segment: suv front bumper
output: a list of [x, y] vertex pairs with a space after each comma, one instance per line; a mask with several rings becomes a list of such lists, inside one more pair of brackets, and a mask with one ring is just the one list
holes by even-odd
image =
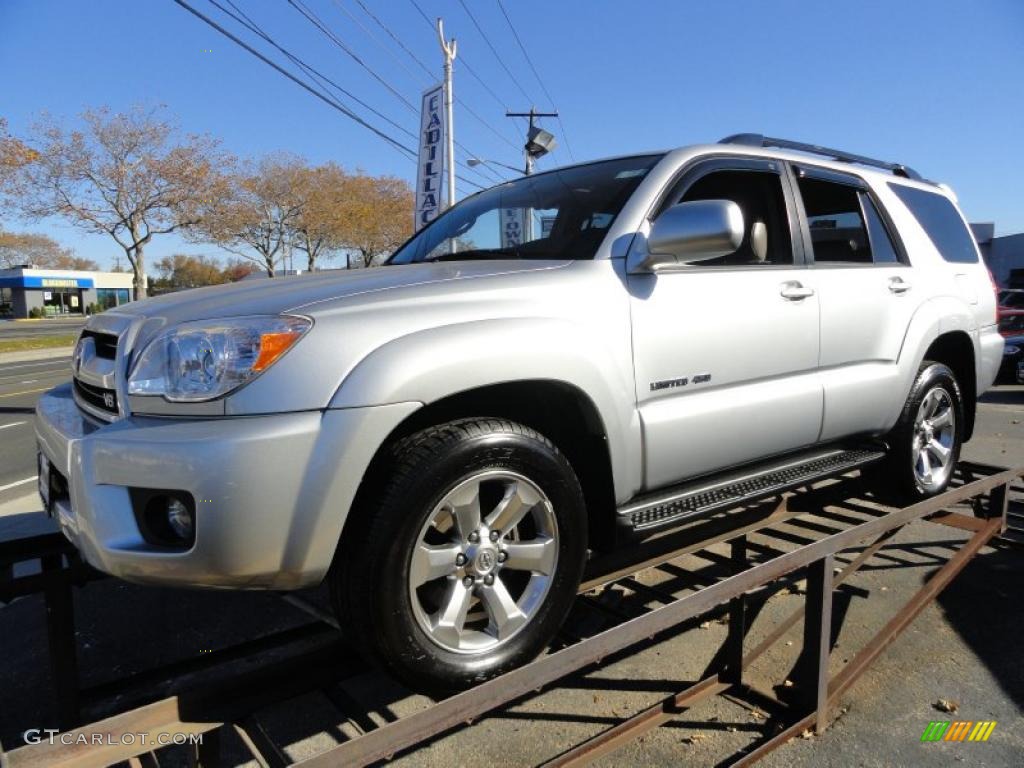
[[[127, 580], [178, 585], [289, 589], [318, 584], [328, 570], [352, 499], [377, 446], [419, 404], [411, 404], [227, 418], [183, 419], [132, 417], [107, 424], [83, 414], [74, 401], [69, 383], [42, 395], [36, 407], [35, 426], [39, 449], [67, 483], [68, 495], [50, 507], [65, 534], [93, 567]], [[173, 489], [190, 493], [195, 501], [195, 542], [184, 552], [150, 544], [141, 535], [132, 504], [129, 488]]]

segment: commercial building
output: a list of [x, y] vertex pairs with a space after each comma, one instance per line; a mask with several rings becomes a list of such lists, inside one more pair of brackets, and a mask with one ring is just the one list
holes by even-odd
[[971, 228], [984, 259], [998, 285], [1005, 288], [1024, 288], [1024, 233], [995, 237], [993, 223], [972, 223]]
[[132, 298], [133, 274], [104, 272], [40, 269], [28, 265], [0, 270], [0, 316], [19, 318], [32, 317], [33, 309], [47, 317], [84, 314], [91, 305], [98, 305], [100, 309], [107, 309], [129, 302]]

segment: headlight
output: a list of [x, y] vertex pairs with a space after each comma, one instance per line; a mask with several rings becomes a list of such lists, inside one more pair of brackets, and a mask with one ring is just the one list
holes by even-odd
[[1010, 356], [1018, 354], [1020, 352], [1020, 348], [1017, 346], [1008, 344], [1004, 346], [1004, 356]]
[[161, 396], [170, 401], [189, 402], [212, 400], [231, 392], [254, 378], [268, 368], [296, 343], [312, 325], [311, 320], [301, 317], [282, 316], [278, 317], [240, 317], [185, 323], [168, 329], [149, 343], [133, 366], [128, 382], [128, 391], [130, 395]]

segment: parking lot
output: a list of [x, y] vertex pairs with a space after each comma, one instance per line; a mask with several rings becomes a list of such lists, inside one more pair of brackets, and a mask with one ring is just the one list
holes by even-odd
[[[960, 761], [991, 765], [1013, 765], [1024, 751], [1024, 674], [1016, 651], [1024, 626], [1018, 609], [1024, 574], [1024, 554], [1019, 549], [986, 549], [869, 671], [846, 699], [835, 723], [823, 736], [796, 740], [765, 759], [765, 766], [946, 765]], [[528, 765], [555, 754], [678, 689], [681, 681], [697, 679], [724, 638], [725, 627], [713, 620], [566, 681], [563, 685], [508, 707], [397, 762], [412, 765], [460, 765], [495, 759], [509, 765]], [[77, 591], [76, 625], [83, 684], [88, 685], [181, 660], [301, 623], [305, 614], [273, 594], [175, 591], [140, 587], [108, 579]], [[67, 357], [0, 365], [0, 539], [46, 528], [34, 491], [35, 454], [30, 412], [39, 392], [68, 378]], [[842, 633], [835, 655], [842, 658], [885, 621], [948, 553], [948, 543], [963, 537], [940, 526], [920, 522], [887, 544], [881, 562], [858, 577], [857, 586], [873, 599], [846, 598]], [[602, 760], [604, 765], [715, 764], [759, 737], [765, 717], [727, 700], [712, 699]], [[30, 596], [0, 609], [0, 633], [5, 661], [0, 667], [0, 687], [6, 692], [0, 719], [0, 744], [17, 746], [26, 721], [50, 728], [54, 719], [40, 598]], [[970, 460], [1007, 466], [1024, 463], [1024, 386], [1002, 386], [987, 395], [980, 407], [976, 434], [963, 453]], [[284, 703], [263, 722], [292, 760], [312, 755], [345, 739], [347, 731], [309, 717], [309, 700]], [[931, 719], [997, 720], [998, 727], [987, 744], [921, 744], [919, 735]], [[353, 708], [363, 708], [369, 720], [387, 719], [417, 706], [401, 689], [381, 690], [368, 674], [363, 690], [356, 678]], [[784, 593], [769, 601], [759, 620], [766, 626], [798, 605], [799, 594]], [[770, 654], [756, 674], [766, 680], [784, 677], [791, 658]], [[239, 763], [247, 760], [239, 745], [227, 744], [225, 753]], [[956, 702], [956, 715], [934, 709], [940, 698]], [[313, 603], [327, 607], [322, 589], [303, 595]], [[799, 645], [799, 630], [786, 643]]]

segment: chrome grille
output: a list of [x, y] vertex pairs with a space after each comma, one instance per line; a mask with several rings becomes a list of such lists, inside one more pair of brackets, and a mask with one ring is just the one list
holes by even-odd
[[95, 408], [115, 416], [119, 414], [116, 390], [98, 387], [83, 383], [80, 379], [76, 378], [73, 381], [75, 393], [79, 398]]
[[116, 357], [116, 353], [118, 338], [116, 335], [87, 329], [82, 331], [81, 337], [93, 338], [95, 344], [96, 356], [103, 359], [114, 360]]
[[79, 407], [91, 415], [106, 421], [116, 420], [122, 415], [118, 393], [119, 343], [127, 327], [126, 319], [104, 314], [91, 319], [87, 327], [81, 332], [72, 358], [73, 392], [75, 400]]

